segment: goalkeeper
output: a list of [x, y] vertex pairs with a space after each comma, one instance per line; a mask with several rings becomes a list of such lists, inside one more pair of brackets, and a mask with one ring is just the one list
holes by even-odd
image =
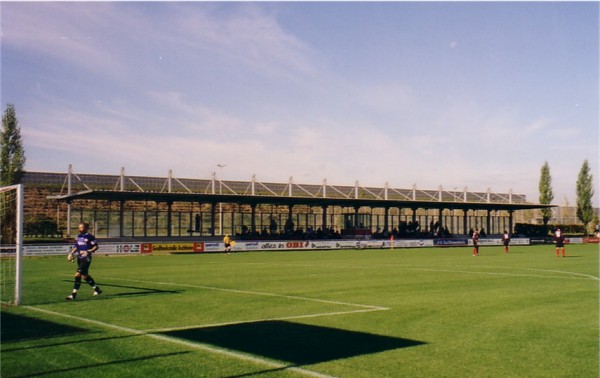
[[92, 254], [98, 250], [99, 246], [94, 236], [88, 232], [89, 227], [88, 223], [83, 222], [79, 224], [79, 234], [72, 249], [68, 255], [68, 260], [73, 263], [75, 254], [77, 257], [77, 269], [72, 293], [65, 298], [67, 300], [74, 300], [80, 287], [82, 282], [82, 277], [93, 289], [93, 295], [96, 296], [102, 293], [102, 291], [99, 286], [97, 286], [94, 280], [89, 274], [89, 270], [92, 259]]

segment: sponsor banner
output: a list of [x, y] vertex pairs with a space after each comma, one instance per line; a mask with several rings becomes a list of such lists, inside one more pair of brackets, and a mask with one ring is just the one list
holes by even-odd
[[[63, 255], [66, 255], [71, 250], [72, 246], [71, 244], [51, 244], [47, 245], [25, 245], [23, 248], [23, 252], [25, 256]], [[136, 243], [102, 243], [100, 240], [99, 245], [99, 249], [95, 254], [139, 254], [142, 250], [142, 244]]]
[[335, 242], [336, 248], [341, 249], [353, 249], [358, 248], [358, 244], [359, 242], [355, 240], [340, 240], [342, 241], [337, 241]]
[[466, 239], [433, 239], [434, 245], [441, 246], [467, 246], [470, 242]]
[[216, 242], [204, 242], [204, 251], [207, 252], [211, 252], [224, 251], [225, 247], [224, 248], [224, 243]]
[[55, 255], [64, 255], [68, 254], [72, 247], [72, 244], [53, 244], [49, 245], [23, 245], [23, 256], [32, 256]]
[[153, 245], [150, 243], [142, 243], [141, 246], [141, 253], [152, 253], [153, 249]]
[[310, 244], [310, 248], [313, 249], [337, 249], [339, 248], [338, 244], [334, 241], [311, 241]]
[[[530, 244], [534, 245], [535, 244], [555, 244], [554, 238], [550, 237], [545, 238], [541, 238], [537, 237], [539, 238], [531, 238], [530, 240]], [[564, 240], [564, 244], [574, 244], [583, 243], [583, 238], [565, 238]]]
[[285, 249], [310, 249], [310, 242], [308, 241], [289, 241], [285, 242]]
[[[497, 238], [491, 239], [485, 239], [481, 238], [483, 239], [479, 239], [479, 245], [482, 246], [498, 246], [503, 245], [502, 239]], [[529, 245], [530, 243], [528, 238], [514, 238], [516, 239], [511, 239], [510, 244], [511, 245]], [[469, 241], [468, 239], [468, 245], [471, 246], [473, 245], [473, 242], [471, 238]]]
[[[502, 243], [501, 239], [488, 239], [480, 238], [479, 241], [479, 245], [482, 246], [489, 246], [502, 245]], [[472, 239], [468, 241], [470, 246], [474, 244], [473, 243]]]
[[357, 243], [357, 248], [361, 249], [374, 248], [384, 248], [387, 241], [389, 248], [389, 241], [385, 240], [362, 240]]
[[597, 244], [600, 243], [600, 237], [595, 236], [593, 237], [588, 237], [583, 239], [584, 243], [593, 243]]
[[258, 242], [258, 250], [293, 250], [312, 249], [309, 241], [271, 241], [269, 242]]
[[528, 238], [516, 238], [510, 240], [510, 245], [530, 245], [530, 239]]
[[[433, 239], [411, 240], [397, 239], [393, 241], [393, 248], [408, 248], [429, 247], [433, 247], [434, 245], [434, 241]], [[388, 242], [386, 246], [387, 246], [391, 247], [390, 242]]]
[[[529, 244], [533, 245], [542, 244], [554, 244], [554, 241], [552, 237], [533, 237], [529, 239]], [[579, 244], [584, 243], [584, 238], [582, 237], [567, 237], [564, 241], [565, 244]], [[511, 244], [513, 244], [512, 240], [511, 239]]]
[[195, 243], [189, 242], [187, 243], [152, 243], [152, 253], [161, 252], [194, 252]]
[[100, 247], [97, 253], [104, 254], [104, 253], [117, 254], [139, 254], [141, 251], [141, 244], [137, 243], [100, 243], [99, 246]]
[[[443, 246], [467, 246], [472, 245], [472, 240], [468, 239], [397, 239], [393, 241], [389, 240], [346, 240], [278, 241], [250, 241], [238, 242], [232, 250], [237, 252], [248, 251], [254, 251], [319, 250], [356, 249], [379, 248], [409, 248]], [[224, 252], [224, 244], [220, 242], [176, 242], [170, 243], [166, 242], [152, 243], [100, 243], [99, 254], [136, 254], [184, 252], [202, 253], [207, 252]], [[50, 244], [48, 245], [24, 245], [23, 250], [24, 256], [66, 255], [71, 248], [72, 244]], [[552, 238], [516, 238], [511, 240], [510, 245], [552, 244]], [[574, 244], [587, 242], [598, 243], [598, 238], [589, 238], [575, 237], [566, 239], [566, 243]], [[491, 246], [502, 245], [501, 239], [480, 239], [480, 246]]]
[[[13, 254], [16, 254], [16, 246], [12, 245], [10, 246], [6, 246], [0, 245], [0, 254], [2, 255], [9, 256]], [[24, 250], [23, 253], [25, 253]]]
[[285, 249], [285, 242], [280, 242], [276, 241], [274, 242], [259, 242], [259, 246], [258, 249], [261, 250], [280, 250]]
[[260, 250], [259, 249], [259, 242], [240, 242], [242, 243], [237, 243], [233, 250], [237, 250], [238, 249], [244, 251]]
[[[553, 244], [553, 241], [551, 237], [532, 237], [529, 239], [531, 245], [546, 244]], [[511, 239], [511, 243], [512, 245], [512, 241]]]

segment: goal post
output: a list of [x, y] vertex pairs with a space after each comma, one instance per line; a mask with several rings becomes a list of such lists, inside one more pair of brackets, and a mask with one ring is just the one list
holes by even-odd
[[22, 264], [23, 246], [24, 202], [24, 193], [22, 184], [0, 187], [0, 263], [1, 267], [0, 284], [0, 300], [3, 305], [21, 305], [21, 299]]

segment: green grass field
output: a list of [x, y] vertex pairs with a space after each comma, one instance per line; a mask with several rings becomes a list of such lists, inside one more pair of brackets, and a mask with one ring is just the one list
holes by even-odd
[[1, 377], [271, 377], [599, 377], [599, 251], [597, 245], [567, 245], [568, 258], [555, 258], [552, 246], [513, 247], [507, 256], [500, 247], [482, 247], [480, 257], [471, 257], [470, 248], [295, 252], [144, 256], [96, 256], [90, 271], [105, 292], [99, 297], [92, 297], [90, 287], [84, 284], [76, 302], [68, 302], [63, 299], [71, 290], [75, 266], [66, 262], [66, 257], [26, 258], [24, 262], [23, 306], [2, 309]]

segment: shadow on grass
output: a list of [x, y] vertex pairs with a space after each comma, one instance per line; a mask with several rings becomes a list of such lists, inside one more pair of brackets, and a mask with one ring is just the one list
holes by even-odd
[[297, 366], [314, 364], [334, 360], [375, 353], [390, 350], [418, 346], [426, 343], [420, 341], [331, 328], [280, 321], [263, 321], [259, 322], [248, 323], [164, 332], [163, 334], [196, 342], [214, 345], [219, 347], [290, 363]]
[[16, 342], [37, 339], [43, 339], [90, 332], [86, 329], [49, 321], [23, 315], [15, 314], [3, 311], [1, 314], [1, 335], [2, 343]]
[[281, 371], [284, 371], [290, 368], [290, 366], [286, 366], [284, 367], [269, 369], [262, 370], [238, 375], [228, 376], [222, 377], [225, 378], [239, 378], [257, 376], [261, 376], [266, 374], [273, 373]]
[[108, 366], [117, 364], [121, 364], [134, 363], [146, 361], [151, 359], [175, 356], [191, 353], [190, 351], [186, 351], [182, 352], [178, 352], [159, 354], [152, 355], [134, 358], [123, 359], [119, 360], [111, 360], [106, 362], [90, 364], [81, 366], [77, 366], [68, 368], [58, 369], [43, 371], [20, 376], [15, 376], [15, 378], [20, 378], [42, 376], [54, 374], [58, 374], [72, 372], [80, 370], [88, 369], [92, 369], [104, 366]]
[[28, 346], [21, 347], [15, 348], [2, 348], [2, 353], [15, 352], [25, 350], [32, 350], [48, 348], [53, 348], [59, 346], [71, 345], [78, 344], [87, 344], [91, 342], [130, 338], [143, 336], [141, 335], [126, 335], [124, 336], [98, 337], [96, 338], [87, 338], [79, 340], [69, 341], [54, 343], [50, 343], [42, 345]]
[[[175, 294], [184, 292], [186, 290], [163, 290], [152, 288], [134, 286], [111, 284], [101, 282], [97, 282], [98, 286], [100, 286], [103, 290], [103, 294], [98, 297], [93, 299], [123, 297], [144, 296], [148, 295], [167, 294]], [[127, 291], [121, 290], [117, 292], [106, 290], [107, 286], [109, 288], [126, 289]], [[81, 287], [81, 291], [85, 290], [85, 288], [89, 286], [84, 282]], [[77, 299], [78, 301], [84, 298], [82, 296], [78, 296]], [[71, 280], [65, 280], [65, 282], [74, 282]]]

